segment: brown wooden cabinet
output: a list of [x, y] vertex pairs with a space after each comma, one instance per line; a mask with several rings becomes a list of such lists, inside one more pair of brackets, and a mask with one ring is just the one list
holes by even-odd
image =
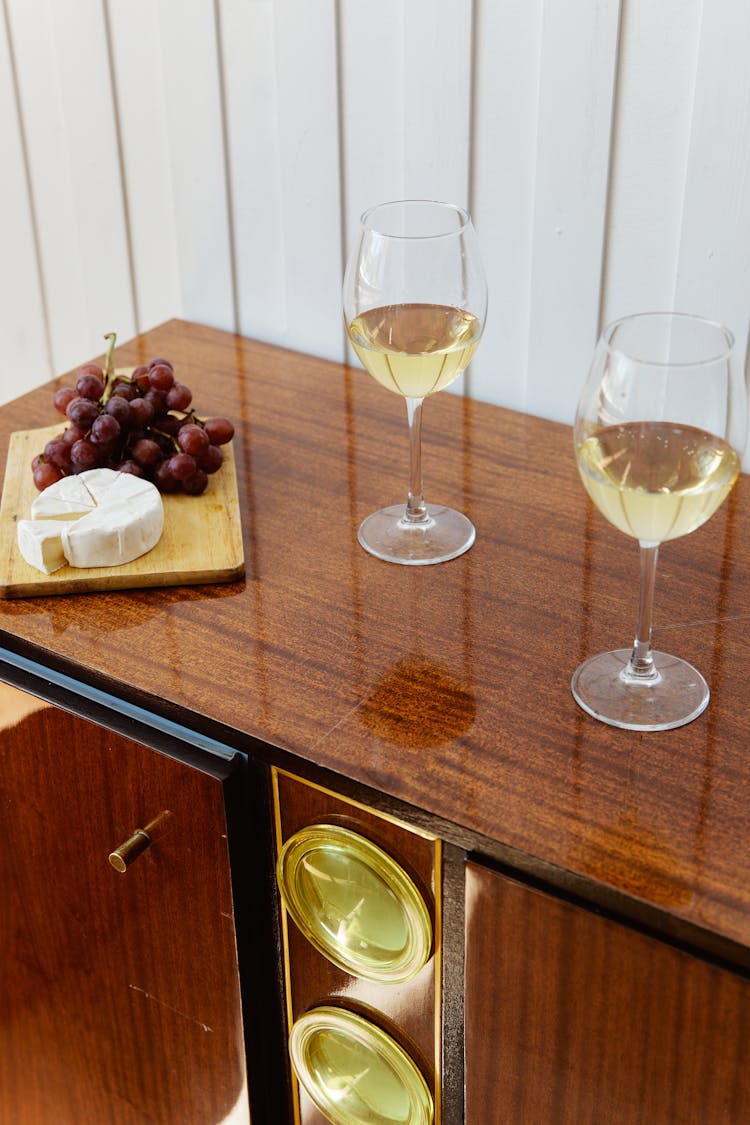
[[[233, 583], [0, 600], [1, 681], [0, 787], [0, 1120], [11, 1125], [236, 1125], [319, 1125], [313, 1110], [293, 1096], [286, 1033], [308, 1008], [330, 1003], [366, 1015], [410, 1052], [438, 1107], [435, 1125], [746, 1125], [750, 1118], [750, 716], [750, 482], [745, 475], [707, 527], [664, 546], [656, 595], [657, 643], [694, 663], [710, 682], [712, 700], [705, 714], [681, 730], [642, 735], [606, 727], [578, 710], [568, 687], [577, 662], [632, 635], [638, 556], [593, 510], [577, 477], [569, 428], [453, 395], [430, 396], [422, 452], [429, 496], [467, 511], [478, 531], [472, 551], [440, 567], [396, 567], [365, 555], [355, 537], [360, 519], [403, 493], [404, 404], [354, 369], [174, 320], [118, 348], [118, 366], [167, 355], [193, 391], [200, 412], [231, 415], [247, 575]], [[275, 849], [304, 826], [333, 819], [368, 837], [401, 864], [422, 892], [436, 936], [430, 958], [410, 984], [385, 989], [333, 967], [285, 920], [274, 879]], [[13, 430], [52, 426], [56, 417], [50, 385], [0, 409], [0, 469]], [[107, 863], [111, 849], [167, 811], [160, 834], [124, 875]]]
[[467, 868], [466, 943], [466, 1120], [484, 1125], [504, 1125], [509, 1121], [551, 1125], [739, 1125], [750, 1120], [750, 981], [622, 924], [473, 862]]
[[[6, 685], [0, 685], [0, 1118], [12, 1125], [152, 1125], [212, 1125], [227, 1119], [249, 1122], [243, 1030], [224, 799], [224, 778], [232, 766], [218, 762], [214, 773], [201, 772]], [[121, 874], [112, 867], [107, 857], [137, 829], [150, 825], [153, 843]]]

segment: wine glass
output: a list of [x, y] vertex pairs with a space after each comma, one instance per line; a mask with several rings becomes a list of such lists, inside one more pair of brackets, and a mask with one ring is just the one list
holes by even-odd
[[747, 422], [744, 380], [739, 368], [732, 335], [724, 326], [697, 316], [670, 312], [649, 312], [621, 318], [604, 328], [578, 406], [574, 428], [575, 451], [581, 478], [596, 507], [613, 525], [640, 543], [640, 603], [633, 649], [621, 649], [588, 658], [573, 674], [571, 687], [575, 699], [586, 712], [608, 724], [633, 730], [654, 731], [681, 726], [699, 716], [708, 704], [709, 688], [700, 673], [687, 662], [651, 648], [652, 607], [659, 544], [695, 531], [711, 517], [729, 493], [739, 473]]
[[451, 204], [425, 200], [405, 200], [375, 206], [362, 216], [356, 242], [349, 259], [342, 291], [347, 334], [358, 357], [370, 375], [386, 389], [405, 398], [410, 439], [410, 473], [407, 503], [382, 509], [365, 518], [358, 531], [360, 545], [382, 560], [409, 565], [423, 565], [446, 561], [468, 551], [475, 539], [475, 528], [465, 515], [449, 508], [424, 503], [421, 468], [421, 423], [423, 399], [451, 384], [466, 368], [478, 345], [484, 327], [487, 304], [487, 289], [475, 231], [467, 211]]

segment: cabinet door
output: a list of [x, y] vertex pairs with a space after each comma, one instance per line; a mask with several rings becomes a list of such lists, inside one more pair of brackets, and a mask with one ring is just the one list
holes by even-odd
[[[233, 1123], [248, 1122], [243, 1036], [222, 781], [0, 683], [0, 1120], [13, 1125], [177, 1125], [212, 1125], [230, 1118]], [[152, 844], [121, 874], [111, 866], [107, 856], [135, 831], [158, 818]]]
[[472, 863], [467, 866], [466, 1017], [466, 1121], [472, 1125], [504, 1125], [508, 1122], [541, 1125], [743, 1125], [750, 1120], [750, 982], [645, 935]]

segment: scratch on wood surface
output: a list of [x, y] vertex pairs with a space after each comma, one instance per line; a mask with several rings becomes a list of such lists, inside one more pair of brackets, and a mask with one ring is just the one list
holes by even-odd
[[170, 1011], [197, 1024], [206, 1032], [213, 1032], [213, 1029], [201, 1021], [175, 1008], [139, 987], [129, 983], [129, 988], [141, 994], [148, 999], [166, 1008]]

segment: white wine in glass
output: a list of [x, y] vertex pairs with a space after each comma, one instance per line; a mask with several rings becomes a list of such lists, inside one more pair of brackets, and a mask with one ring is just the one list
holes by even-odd
[[343, 295], [346, 328], [353, 348], [368, 373], [382, 386], [406, 400], [410, 439], [410, 480], [406, 504], [390, 506], [365, 518], [358, 532], [361, 545], [378, 558], [410, 566], [442, 562], [462, 554], [474, 543], [475, 529], [466, 516], [452, 509], [424, 503], [421, 472], [421, 413], [424, 399], [450, 385], [465, 370], [479, 343], [483, 331], [487, 305], [487, 288], [474, 229], [468, 214], [455, 205], [425, 200], [407, 200], [378, 205], [364, 214], [346, 272]]
[[605, 723], [629, 729], [649, 731], [679, 727], [700, 715], [709, 702], [709, 688], [701, 674], [684, 660], [651, 649], [651, 629], [655, 576], [660, 543], [694, 532], [711, 517], [729, 493], [739, 473], [747, 423], [745, 388], [731, 333], [720, 324], [688, 314], [654, 312], [625, 317], [607, 326], [601, 335], [579, 403], [574, 428], [575, 453], [583, 484], [598, 509], [615, 527], [640, 543], [641, 585], [638, 622], [633, 647], [596, 655], [577, 668], [572, 680], [573, 695], [584, 710]]

